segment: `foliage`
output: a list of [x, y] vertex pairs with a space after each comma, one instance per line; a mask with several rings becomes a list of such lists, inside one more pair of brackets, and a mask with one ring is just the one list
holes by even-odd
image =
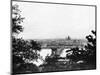
[[[34, 44], [35, 45], [33, 48], [33, 45], [28, 41], [26, 41], [22, 39], [16, 39], [14, 40], [13, 41], [13, 45], [12, 43], [13, 47], [12, 46], [13, 50], [13, 54], [12, 52], [13, 56], [13, 72], [16, 73], [16, 72], [19, 73], [21, 72], [26, 73], [26, 71], [35, 72], [37, 72], [38, 71], [37, 66], [33, 64], [28, 64], [30, 63], [25, 61], [27, 60], [30, 61], [34, 59], [35, 60], [37, 60], [39, 56], [39, 54], [37, 54], [37, 52], [33, 49], [36, 49], [38, 47], [36, 41]], [[36, 42], [36, 45], [35, 44]]]
[[[24, 61], [23, 58], [20, 56], [20, 54], [17, 54], [17, 53], [20, 53], [22, 50], [21, 50], [21, 47], [25, 42], [23, 42], [23, 44], [22, 44], [22, 42], [20, 41], [20, 39], [17, 39], [14, 35], [14, 34], [18, 34], [23, 31], [23, 27], [21, 26], [21, 22], [23, 22], [23, 20], [24, 18], [21, 17], [21, 15], [20, 15], [20, 10], [18, 9], [18, 5], [14, 5], [12, 6], [12, 63], [13, 63], [13, 72], [16, 68], [18, 68], [18, 65], [19, 65], [25, 62]], [[20, 45], [21, 45], [21, 46]]]
[[24, 18], [22, 17], [21, 16], [19, 8], [18, 10], [18, 5], [14, 5], [13, 7], [12, 5], [12, 62], [13, 64], [12, 69], [14, 73], [17, 73], [29, 71], [35, 72], [33, 71], [37, 72], [38, 70], [37, 71], [37, 66], [33, 64], [27, 63], [24, 61], [28, 60], [30, 60], [28, 61], [35, 59], [33, 60], [37, 60], [39, 56], [39, 54], [37, 54], [37, 51], [40, 51], [41, 47], [40, 44], [33, 40], [28, 41], [21, 38], [17, 38], [13, 35], [16, 34], [18, 34], [23, 31], [23, 28], [21, 24], [22, 24]]
[[57, 50], [58, 49], [54, 47], [50, 49], [52, 50], [52, 52], [51, 56], [55, 56]]
[[54, 57], [50, 56], [46, 56], [45, 61], [46, 63], [50, 65], [50, 64], [55, 65], [55, 64], [58, 60], [59, 56], [57, 55], [52, 56]]
[[[37, 56], [36, 51], [42, 49], [39, 47], [41, 47], [36, 41], [32, 40], [30, 42], [22, 39], [23, 38], [18, 38], [12, 37], [12, 50], [14, 55], [27, 59], [32, 59], [30, 60], [37, 58]], [[14, 33], [18, 34], [23, 31], [23, 27], [21, 26], [21, 22], [22, 23], [24, 18], [22, 16], [21, 18], [20, 11], [18, 8], [18, 5], [14, 5], [13, 7], [12, 5], [12, 13], [14, 17], [12, 17], [12, 33]]]
[[67, 52], [72, 51], [72, 55], [67, 55], [67, 58], [71, 59], [71, 60], [76, 62], [80, 60], [84, 60], [86, 57], [86, 51], [82, 49], [81, 50], [77, 47], [75, 48], [70, 49], [72, 50], [65, 51]]
[[36, 50], [40, 50], [41, 48], [41, 47], [40, 43], [37, 42], [33, 40], [30, 41], [31, 47], [32, 49]]
[[22, 23], [24, 18], [22, 16], [21, 18], [20, 12], [22, 12], [18, 9], [18, 5], [13, 5], [12, 8], [12, 33], [16, 33], [17, 34], [23, 31], [23, 27], [21, 26], [21, 22]]
[[38, 57], [38, 55], [36, 51], [37, 50], [39, 49], [40, 51], [40, 45], [38, 45], [38, 43], [34, 41], [33, 40], [31, 41], [35, 43], [34, 44], [28, 41], [26, 41], [22, 39], [14, 39], [12, 43], [13, 43], [12, 46], [13, 50], [13, 54], [17, 56], [22, 57], [22, 58], [31, 60], [39, 58]]
[[84, 47], [88, 50], [86, 51], [89, 51], [89, 54], [92, 55], [96, 55], [96, 31], [92, 31], [92, 32], [94, 35], [94, 37], [91, 35], [86, 36], [86, 38], [88, 41], [88, 42], [87, 46]]
[[[88, 36], [86, 36], [87, 41], [88, 40], [88, 44], [85, 46], [86, 50], [87, 50], [88, 56], [87, 56], [87, 61], [88, 61], [88, 63], [96, 64], [96, 31], [94, 31], [92, 30], [91, 32], [92, 32], [93, 35], [88, 35]], [[93, 36], [94, 35], [94, 36]]]
[[80, 51], [78, 47], [74, 48], [71, 48], [73, 49], [66, 51], [68, 52], [72, 51], [72, 55], [67, 55], [67, 59], [68, 58], [76, 62], [76, 61], [81, 60], [83, 60], [87, 62], [88, 63], [90, 63], [95, 64], [96, 62], [95, 63], [96, 59], [96, 31], [92, 31], [92, 32], [94, 35], [94, 37], [91, 35], [86, 36], [86, 38], [88, 41], [87, 45], [85, 46], [85, 50], [81, 49]]
[[31, 63], [23, 63], [25, 64], [21, 64], [18, 68], [14, 68], [13, 70], [14, 74], [22, 74], [26, 73], [39, 72], [39, 70], [37, 66], [35, 64]]

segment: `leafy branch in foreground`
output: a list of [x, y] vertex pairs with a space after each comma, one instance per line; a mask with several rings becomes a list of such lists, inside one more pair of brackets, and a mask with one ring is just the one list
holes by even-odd
[[28, 41], [21, 38], [15, 38], [17, 37], [13, 35], [16, 34], [20, 34], [18, 33], [23, 32], [23, 28], [22, 25], [21, 25], [24, 19], [21, 15], [20, 12], [21, 12], [18, 7], [18, 5], [13, 5], [12, 8], [12, 60], [13, 66], [12, 67], [13, 73], [26, 73], [24, 72], [29, 71], [33, 72], [36, 71], [34, 72], [38, 71], [38, 69], [36, 65], [32, 64], [29, 63], [29, 61], [33, 60], [37, 60], [39, 56], [39, 54], [37, 54], [37, 51], [40, 51], [41, 47], [40, 44], [33, 40]]
[[[85, 46], [85, 50], [82, 49], [81, 47], [81, 50], [77, 47], [76, 48], [72, 48], [72, 49], [67, 51], [67, 54], [68, 52], [72, 52], [72, 54], [71, 55], [67, 55], [67, 58], [71, 59], [72, 60], [76, 62], [80, 60], [86, 61], [87, 63], [96, 64], [96, 31], [94, 31], [92, 30], [91, 32], [92, 32], [93, 35], [88, 35], [88, 36], [86, 36], [86, 38], [88, 42], [87, 42], [87, 45]], [[93, 35], [95, 35], [93, 36]]]

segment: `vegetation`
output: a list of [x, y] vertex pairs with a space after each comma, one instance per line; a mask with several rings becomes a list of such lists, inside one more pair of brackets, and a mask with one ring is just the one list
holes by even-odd
[[22, 21], [23, 23], [24, 18], [22, 16], [21, 18], [20, 12], [22, 12], [18, 9], [18, 5], [13, 5], [12, 8], [12, 32], [14, 36], [14, 33], [17, 34], [23, 31], [23, 27], [21, 25]]
[[87, 51], [87, 59], [85, 59], [89, 62], [87, 63], [95, 64], [96, 66], [96, 31], [92, 31], [94, 30], [91, 31], [93, 35], [90, 35], [86, 36], [86, 38], [88, 41], [88, 43], [85, 47]]
[[46, 64], [41, 65], [40, 67], [42, 67], [41, 73], [42, 72], [51, 72], [55, 71], [53, 72], [58, 71], [63, 71], [78, 70], [84, 70], [95, 69], [96, 67], [96, 32], [94, 31], [91, 32], [94, 34], [94, 39], [92, 35], [90, 35], [86, 36], [86, 38], [88, 42], [88, 43], [85, 47], [85, 49], [77, 47], [75, 48], [70, 49], [72, 50], [65, 51], [68, 52], [72, 52], [72, 54], [68, 54], [67, 57], [68, 58], [64, 58], [67, 59], [69, 59], [69, 61], [57, 61], [60, 59], [64, 59], [63, 60], [65, 59], [63, 58], [62, 58], [56, 55], [55, 52], [57, 49], [55, 48], [52, 49], [53, 53], [52, 52], [51, 56], [47, 56], [45, 60]]
[[[66, 51], [69, 52], [72, 51], [72, 54], [71, 55], [67, 55], [67, 58], [72, 60], [73, 62], [77, 62], [81, 60], [85, 62], [85, 64], [90, 64], [95, 66], [92, 67], [96, 68], [96, 31], [92, 31], [93, 35], [88, 35], [88, 36], [86, 36], [87, 41], [88, 41], [87, 45], [85, 46], [85, 50], [83, 50], [83, 48], [80, 49], [77, 47], [76, 48], [73, 48], [70, 50]], [[94, 36], [93, 36], [94, 35]]]
[[34, 64], [32, 64], [28, 62], [26, 62], [26, 60], [30, 60], [28, 61], [35, 59], [33, 60], [37, 60], [39, 56], [39, 54], [37, 54], [37, 51], [40, 51], [41, 47], [37, 42], [33, 40], [27, 41], [21, 38], [16, 38], [16, 35], [23, 31], [23, 29], [22, 25], [21, 25], [24, 19], [22, 16], [21, 18], [20, 11], [18, 8], [18, 5], [14, 5], [13, 7], [12, 5], [12, 62], [13, 66], [12, 67], [12, 71], [14, 74], [19, 73], [35, 72], [39, 71], [38, 70], [38, 67]]
[[75, 48], [70, 49], [72, 50], [65, 51], [67, 52], [72, 51], [72, 54], [71, 55], [67, 55], [67, 58], [72, 60], [72, 61], [76, 62], [80, 60], [85, 60], [86, 58], [86, 51], [82, 49], [81, 50], [77, 47]]
[[[52, 47], [52, 52], [51, 56], [46, 56], [45, 61], [44, 59], [44, 64], [43, 64], [38, 67], [34, 64], [29, 62], [30, 61], [37, 61], [38, 58], [41, 57], [38, 53], [38, 51], [42, 50], [41, 49], [41, 45], [36, 41], [32, 40], [25, 40], [22, 38], [16, 38], [16, 34], [17, 35], [22, 32], [23, 32], [24, 28], [23, 29], [22, 23], [25, 18], [22, 17], [20, 13], [21, 13], [21, 12], [18, 7], [18, 5], [14, 5], [13, 7], [12, 5], [12, 65], [13, 63], [12, 70], [13, 74], [24, 73], [41, 72], [45, 72], [58, 71], [62, 71], [75, 70], [88, 69], [92, 69], [96, 68], [96, 31], [92, 31], [92, 34], [94, 35], [90, 35], [86, 36], [86, 38], [88, 42], [86, 46], [85, 45], [85, 49], [81, 48], [81, 49], [78, 47], [74, 48], [70, 48], [72, 49], [65, 52], [69, 53], [67, 52], [72, 52], [72, 54], [67, 54], [65, 58], [63, 58], [56, 54], [57, 50], [56, 46], [57, 47], [66, 46], [70, 45], [69, 46], [73, 45], [73, 42], [72, 44], [70, 43], [66, 43], [65, 40], [60, 43], [60, 41], [56, 42], [48, 42], [50, 43], [49, 46]], [[68, 41], [71, 41], [71, 39], [68, 35]], [[59, 61], [59, 59], [63, 59], [63, 61]], [[52, 43], [53, 47], [51, 45]], [[68, 59], [67, 60], [67, 61], [64, 60]], [[74, 42], [76, 42], [75, 40]], [[77, 44], [79, 44], [78, 42]]]

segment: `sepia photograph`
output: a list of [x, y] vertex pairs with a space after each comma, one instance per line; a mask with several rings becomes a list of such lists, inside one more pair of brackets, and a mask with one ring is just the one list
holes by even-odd
[[90, 70], [96, 70], [96, 23], [96, 15], [97, 9], [96, 5], [75, 4], [59, 3], [48, 2], [28, 1], [12, 0], [11, 3], [11, 71], [12, 75], [28, 74], [41, 73], [45, 73], [71, 71]]

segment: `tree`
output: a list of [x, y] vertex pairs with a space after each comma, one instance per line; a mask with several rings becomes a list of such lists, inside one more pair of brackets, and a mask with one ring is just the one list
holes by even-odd
[[21, 17], [20, 12], [22, 12], [18, 9], [18, 5], [13, 5], [12, 8], [12, 33], [18, 34], [23, 31], [23, 26], [22, 28], [21, 24], [23, 21], [24, 17]]
[[[28, 70], [30, 70], [28, 65], [30, 65], [33, 67], [30, 69], [33, 69], [38, 66], [34, 65], [32, 66], [32, 64], [24, 62], [27, 60], [30, 60], [37, 59], [39, 55], [36, 53], [36, 51], [41, 49], [39, 44], [35, 41], [31, 40], [33, 41], [30, 42], [21, 38], [15, 38], [17, 37], [13, 35], [16, 34], [18, 34], [23, 31], [23, 28], [21, 24], [22, 24], [24, 18], [20, 15], [20, 10], [18, 9], [18, 5], [14, 5], [13, 7], [12, 5], [12, 62], [13, 64], [12, 69], [14, 73], [19, 73], [24, 71], [24, 72]], [[23, 66], [25, 66], [29, 69], [27, 69]]]
[[[30, 59], [28, 60], [36, 59], [38, 54], [37, 55], [36, 51], [39, 51], [41, 48], [40, 44], [33, 40], [30, 40], [30, 42], [21, 38], [16, 38], [14, 35], [12, 38], [12, 49], [13, 55], [15, 55], [25, 59]], [[22, 12], [18, 9], [18, 5], [14, 5], [13, 7], [12, 5], [12, 16], [13, 14], [12, 21], [12, 32], [13, 34], [11, 35], [18, 34], [23, 31], [23, 28], [21, 24], [22, 24], [24, 18], [22, 17], [21, 16], [20, 12]]]
[[20, 49], [21, 46], [20, 45], [22, 44], [22, 40], [21, 42], [19, 38], [18, 40], [14, 35], [14, 34], [18, 34], [23, 31], [23, 27], [20, 25], [24, 18], [22, 18], [20, 14], [20, 10], [18, 9], [18, 5], [13, 5], [12, 8], [12, 65], [13, 63], [12, 70], [13, 74], [14, 73], [18, 71], [19, 69], [18, 68], [21, 64], [25, 63], [23, 59], [20, 55], [20, 53], [21, 47]]
[[[12, 8], [12, 54], [13, 60], [13, 64], [20, 63], [24, 62], [21, 57], [16, 54], [20, 51], [17, 51], [21, 48], [20, 47], [21, 43], [20, 39], [17, 39], [14, 35], [14, 34], [18, 34], [23, 31], [23, 27], [21, 25], [21, 21], [22, 23], [24, 18], [22, 18], [20, 14], [20, 10], [18, 9], [18, 5], [13, 5]], [[18, 48], [19, 46], [19, 49]], [[20, 45], [19, 45], [19, 44], [20, 44]]]
[[[90, 35], [86, 36], [86, 38], [88, 42], [86, 46], [85, 45], [85, 50], [81, 49], [80, 51], [78, 47], [74, 48], [72, 48], [72, 49], [67, 51], [67, 52], [71, 52], [72, 50], [72, 54], [71, 55], [67, 55], [67, 59], [68, 58], [74, 61], [83, 60], [87, 62], [88, 63], [94, 64], [95, 66], [96, 62], [96, 31], [92, 31], [94, 30], [90, 31], [94, 34], [93, 35]], [[94, 38], [93, 36], [94, 35]]]
[[37, 42], [33, 40], [31, 40], [30, 43], [31, 44], [31, 48], [36, 51], [41, 49], [41, 45]]
[[[88, 56], [87, 56], [87, 61], [88, 61], [88, 63], [96, 64], [96, 31], [94, 31], [92, 30], [91, 32], [92, 32], [93, 35], [88, 35], [88, 36], [86, 36], [86, 38], [88, 42], [87, 45], [85, 47], [87, 51]], [[94, 35], [94, 36], [93, 36]]]
[[[24, 57], [25, 59], [34, 60], [32, 59], [37, 60], [40, 55], [36, 52], [41, 50], [41, 45], [35, 41], [34, 40], [30, 40], [30, 42], [26, 43], [26, 48], [24, 49], [25, 51], [24, 52]], [[27, 50], [25, 50], [25, 49], [26, 49]]]
[[92, 31], [94, 30], [90, 31], [93, 33], [94, 37], [91, 35], [86, 36], [86, 38], [88, 42], [88, 44], [84, 47], [89, 51], [91, 52], [88, 54], [92, 55], [96, 55], [96, 31]]

